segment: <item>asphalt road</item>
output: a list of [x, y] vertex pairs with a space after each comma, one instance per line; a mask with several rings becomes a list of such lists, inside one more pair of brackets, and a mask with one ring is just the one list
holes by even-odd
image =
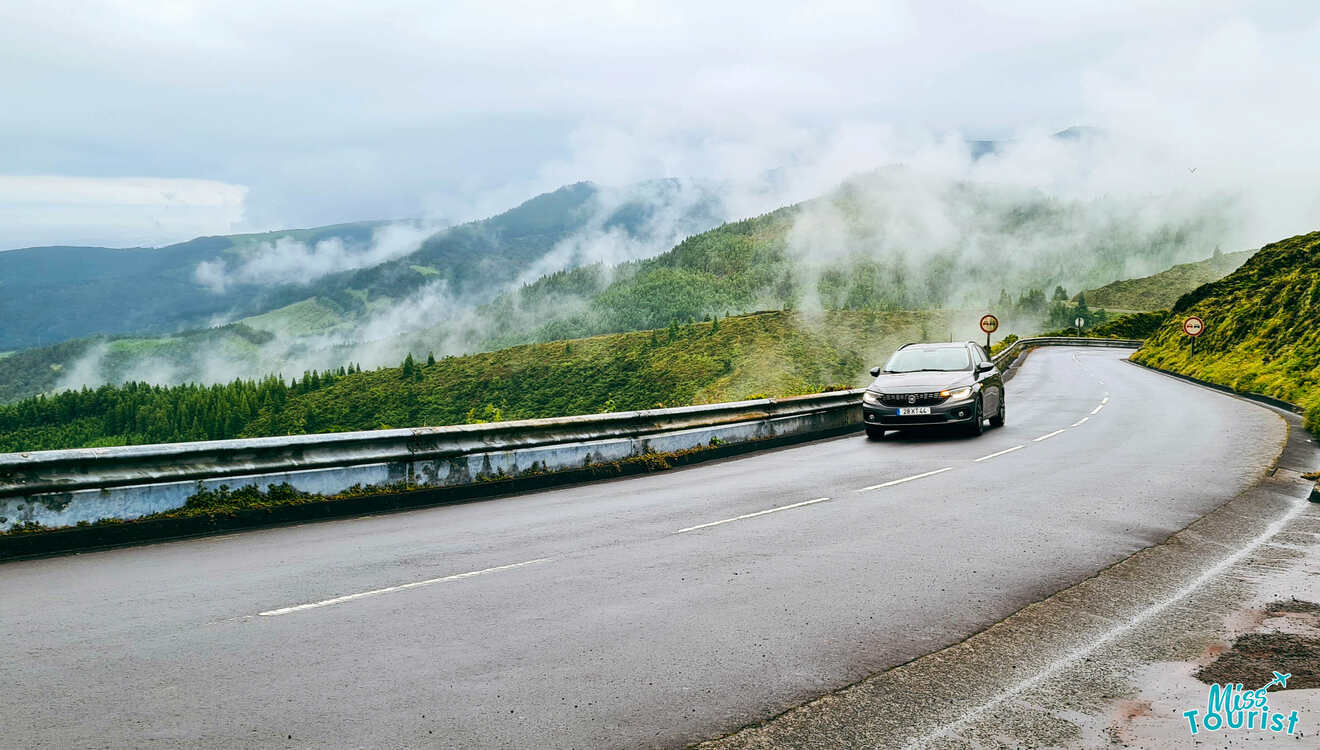
[[0, 565], [0, 747], [673, 747], [721, 734], [959, 640], [1172, 534], [1255, 483], [1278, 453], [1284, 438], [1283, 421], [1264, 409], [1122, 363], [1126, 351], [1047, 348], [1032, 353], [1008, 388], [1008, 425], [977, 438], [893, 435], [883, 442], [838, 438], [663, 473], [461, 505]]

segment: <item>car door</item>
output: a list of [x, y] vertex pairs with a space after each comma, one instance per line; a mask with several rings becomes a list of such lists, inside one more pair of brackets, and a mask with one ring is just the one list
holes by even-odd
[[997, 413], [1003, 398], [1003, 381], [1000, 372], [993, 366], [993, 362], [984, 354], [980, 347], [973, 347], [973, 356], [977, 363], [978, 368], [986, 364], [991, 364], [991, 369], [977, 374], [977, 381], [981, 383], [982, 403], [983, 413], [987, 416], [992, 416]]

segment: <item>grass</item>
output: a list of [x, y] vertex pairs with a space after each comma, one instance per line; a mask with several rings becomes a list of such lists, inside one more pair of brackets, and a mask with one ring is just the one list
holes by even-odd
[[240, 321], [255, 329], [283, 335], [296, 336], [329, 332], [346, 326], [350, 323], [335, 310], [318, 298], [311, 298], [259, 315], [246, 318]]
[[[1307, 428], [1320, 435], [1320, 231], [1266, 245], [1239, 269], [1219, 281], [1201, 286], [1177, 300], [1171, 314], [1132, 358], [1138, 362], [1211, 381], [1244, 392], [1260, 393], [1299, 404], [1305, 412]], [[1181, 331], [1182, 321], [1189, 315], [1200, 315], [1207, 325], [1193, 353], [1188, 337]]]
[[738, 400], [759, 396], [784, 396], [823, 391], [830, 386], [851, 386], [866, 383], [867, 369], [903, 342], [922, 339], [922, 329], [946, 330], [950, 312], [835, 312], [816, 315], [780, 311], [746, 315], [659, 329], [518, 346], [485, 353], [439, 359], [434, 365], [418, 365], [411, 379], [397, 367], [351, 375], [330, 386], [298, 396], [257, 418], [243, 433], [249, 436], [276, 435], [506, 420], [652, 408]]

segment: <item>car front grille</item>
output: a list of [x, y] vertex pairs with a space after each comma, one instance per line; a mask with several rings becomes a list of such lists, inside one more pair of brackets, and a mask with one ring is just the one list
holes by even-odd
[[907, 406], [925, 406], [937, 404], [945, 400], [945, 397], [941, 396], [939, 392], [926, 392], [924, 393], [912, 393], [892, 394], [888, 393], [880, 395], [880, 402], [885, 405], [898, 407]]

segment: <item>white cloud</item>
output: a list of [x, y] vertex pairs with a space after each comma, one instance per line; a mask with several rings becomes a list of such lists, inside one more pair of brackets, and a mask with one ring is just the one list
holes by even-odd
[[[91, 0], [72, 15], [37, 0], [0, 3], [0, 99], [6, 103], [0, 142], [24, 144], [5, 157], [13, 172], [126, 175], [151, 169], [253, 186], [246, 205], [247, 228], [263, 230], [361, 219], [432, 215], [454, 223], [495, 213], [535, 193], [585, 179], [616, 185], [663, 176], [744, 180], [784, 167], [780, 188], [803, 198], [850, 172], [869, 169], [912, 152], [912, 142], [947, 136], [1004, 137], [1080, 124], [1104, 125], [1169, 156], [1195, 158], [1203, 182], [1259, 181], [1252, 164], [1299, 176], [1320, 167], [1307, 127], [1316, 117], [1320, 4], [1218, 0], [928, 2], [715, 2], [688, 0], [602, 0], [576, 3], [464, 0], [420, 6], [406, 0], [324, 0], [314, 10], [295, 4], [185, 0], [164, 6], [119, 0]], [[11, 206], [0, 219], [0, 247], [11, 245], [21, 218]], [[75, 216], [61, 214], [42, 225], [84, 236]], [[1127, 189], [1117, 169], [1098, 165], [1090, 175]], [[116, 225], [108, 212], [91, 217]]]
[[331, 238], [310, 244], [287, 237], [260, 243], [256, 248], [245, 253], [233, 265], [222, 259], [199, 262], [194, 272], [194, 280], [214, 293], [223, 293], [230, 285], [243, 284], [265, 285], [288, 284], [305, 284], [332, 273], [377, 265], [409, 254], [417, 250], [426, 239], [438, 230], [435, 226], [420, 223], [398, 222], [378, 227], [373, 233], [371, 241], [363, 246], [352, 245], [339, 238]]

